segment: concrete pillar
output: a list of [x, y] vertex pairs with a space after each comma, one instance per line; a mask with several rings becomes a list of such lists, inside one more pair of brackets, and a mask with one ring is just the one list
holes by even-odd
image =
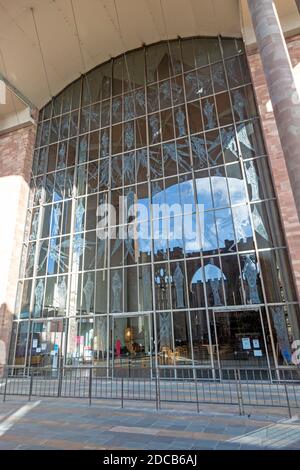
[[[277, 196], [279, 209], [281, 214], [283, 227], [285, 234], [286, 242], [289, 252], [292, 269], [298, 293], [298, 299], [300, 299], [300, 225], [285, 160], [272, 107], [270, 105], [270, 98], [259, 52], [253, 50], [247, 52], [247, 58], [251, 73], [254, 89], [259, 107], [260, 116], [267, 149], [267, 154], [272, 156], [269, 160], [270, 167], [273, 177], [274, 184]], [[286, 42], [293, 68], [300, 63], [300, 34], [289, 38]]]
[[299, 220], [300, 222], [300, 102], [293, 75], [291, 62], [276, 10], [275, 3], [271, 0], [248, 0], [248, 4], [257, 41], [257, 45], [261, 58], [275, 118], [288, 172]]
[[16, 296], [22, 248], [29, 191], [29, 186], [36, 129], [34, 124], [30, 123], [26, 126], [0, 133], [0, 218], [1, 222], [0, 235], [0, 365], [7, 362]]

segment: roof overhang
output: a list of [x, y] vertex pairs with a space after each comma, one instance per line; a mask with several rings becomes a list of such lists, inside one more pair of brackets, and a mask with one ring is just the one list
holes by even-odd
[[[242, 29], [247, 43], [255, 41], [247, 8], [247, 0], [42, 0], [2, 0], [0, 4], [0, 77], [4, 77], [23, 102], [27, 101], [29, 107], [41, 107], [81, 74], [123, 52], [163, 40], [198, 35], [209, 36], [240, 37]], [[296, 28], [299, 17], [295, 0], [276, 0], [278, 10], [286, 31]], [[16, 110], [8, 107], [0, 109], [0, 119]]]

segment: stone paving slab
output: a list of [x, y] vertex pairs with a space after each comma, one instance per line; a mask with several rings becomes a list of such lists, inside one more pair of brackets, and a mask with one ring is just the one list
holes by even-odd
[[[250, 416], [240, 416], [234, 408], [217, 407], [210, 405], [201, 406], [198, 414], [193, 406], [177, 404], [156, 411], [153, 407], [140, 402], [131, 402], [127, 407], [122, 409], [117, 402], [95, 401], [90, 407], [85, 400], [61, 399], [41, 399], [36, 406], [16, 420], [10, 428], [3, 431], [8, 419], [29, 402], [22, 399], [13, 398], [0, 403], [0, 449], [12, 449], [16, 450], [27, 449], [107, 449], [187, 450], [216, 449], [267, 449], [263, 441], [258, 445], [257, 435], [263, 435], [261, 430], [269, 426], [271, 431], [275, 425], [279, 432], [278, 438], [280, 443], [280, 428], [285, 436], [288, 428], [291, 436], [300, 436], [300, 421], [295, 419], [286, 421], [286, 415], [281, 410], [267, 409], [265, 415], [259, 410], [253, 410]], [[283, 448], [300, 449], [300, 440], [286, 442], [286, 437], [282, 436]]]

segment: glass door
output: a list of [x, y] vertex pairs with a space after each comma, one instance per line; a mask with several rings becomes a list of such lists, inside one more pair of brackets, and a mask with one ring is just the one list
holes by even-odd
[[264, 329], [260, 309], [243, 309], [239, 310], [214, 310], [213, 314], [214, 332], [216, 340], [216, 352], [220, 368], [243, 367], [268, 367], [269, 363]]
[[136, 315], [132, 316], [112, 316], [111, 343], [111, 349], [113, 372], [114, 375], [141, 376], [147, 375], [152, 367], [152, 343], [150, 323], [150, 315]]
[[63, 358], [63, 354], [65, 341], [64, 322], [63, 320], [48, 320], [46, 321], [36, 321], [32, 323], [30, 338], [30, 354], [29, 363], [31, 367], [49, 367], [57, 370]]

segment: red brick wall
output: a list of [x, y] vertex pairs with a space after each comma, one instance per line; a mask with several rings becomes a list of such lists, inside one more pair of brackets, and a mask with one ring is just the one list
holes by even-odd
[[[282, 218], [294, 277], [300, 299], [300, 225], [298, 219], [296, 208], [291, 189], [287, 170], [272, 108], [270, 110], [270, 100], [259, 54], [255, 51], [253, 52], [248, 52], [248, 61], [252, 75], [252, 79], [262, 120], [263, 130], [275, 186], [278, 198], [279, 207]], [[300, 61], [300, 34], [291, 38], [287, 39], [287, 45], [293, 66], [297, 65]]]
[[0, 239], [0, 340], [4, 342], [6, 346], [6, 356], [8, 353], [8, 349], [10, 338], [19, 271], [28, 197], [29, 189], [30, 174], [32, 165], [33, 151], [36, 130], [34, 124], [27, 126], [17, 130], [0, 135], [0, 218], [1, 222]]

